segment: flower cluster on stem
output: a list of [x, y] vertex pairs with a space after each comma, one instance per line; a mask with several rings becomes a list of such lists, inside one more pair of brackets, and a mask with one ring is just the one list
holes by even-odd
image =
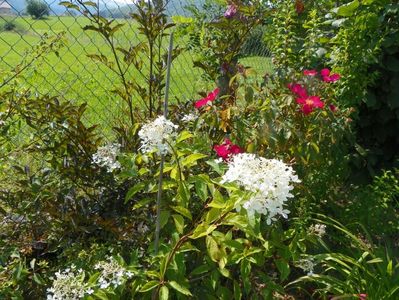
[[124, 280], [132, 277], [134, 274], [128, 271], [122, 266], [113, 258], [109, 257], [107, 261], [102, 261], [96, 264], [94, 268], [100, 271], [100, 276], [98, 280], [98, 284], [101, 289], [105, 289], [109, 287], [116, 287], [122, 284]]
[[143, 153], [147, 153], [151, 152], [155, 150], [160, 154], [164, 155], [171, 152], [170, 146], [168, 145], [176, 135], [176, 130], [178, 126], [174, 124], [163, 116], [160, 116], [153, 121], [143, 125], [138, 134], [141, 140], [141, 146], [140, 148]]
[[[312, 113], [316, 108], [322, 109], [326, 105], [322, 100], [321, 102], [321, 97], [314, 95], [313, 96], [309, 95], [307, 90], [305, 86], [298, 83], [291, 83], [287, 86], [291, 91], [291, 92], [297, 96], [296, 101], [300, 106], [303, 114], [308, 115]], [[335, 82], [340, 79], [340, 75], [336, 73], [332, 74], [330, 70], [325, 68], [320, 71], [320, 76], [323, 81], [329, 83]], [[318, 71], [311, 69], [313, 70], [304, 70], [302, 75], [309, 77], [315, 77], [318, 75]], [[336, 107], [330, 103], [329, 107], [332, 112], [336, 112]]]
[[77, 270], [73, 264], [71, 267], [61, 271], [55, 272], [55, 279], [54, 279], [51, 287], [47, 289], [47, 300], [63, 300], [68, 299], [73, 300], [82, 299], [86, 295], [93, 293], [93, 290], [84, 284], [84, 274], [81, 269]]
[[228, 164], [228, 169], [222, 179], [222, 183], [228, 183], [233, 182], [239, 184], [247, 190], [252, 192], [250, 199], [246, 201], [243, 205], [247, 212], [249, 217], [253, 217], [256, 213], [266, 216], [267, 224], [271, 224], [280, 215], [287, 219], [289, 212], [284, 206], [288, 199], [293, 197], [291, 192], [294, 187], [291, 183], [300, 182], [292, 167], [279, 160], [273, 159], [267, 159], [262, 157], [258, 157], [254, 154], [246, 153], [241, 153], [232, 157]]
[[102, 167], [106, 168], [108, 172], [111, 172], [121, 167], [120, 163], [117, 161], [117, 157], [120, 151], [120, 144], [114, 143], [115, 144], [111, 144], [101, 147], [98, 148], [96, 153], [92, 156], [94, 163]]

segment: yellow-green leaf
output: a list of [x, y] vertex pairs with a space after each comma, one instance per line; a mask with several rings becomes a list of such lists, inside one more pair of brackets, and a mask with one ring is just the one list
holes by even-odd
[[169, 284], [169, 285], [177, 291], [183, 294], [188, 296], [192, 296], [191, 292], [185, 287], [181, 285], [175, 281], [171, 281], [167, 283]]

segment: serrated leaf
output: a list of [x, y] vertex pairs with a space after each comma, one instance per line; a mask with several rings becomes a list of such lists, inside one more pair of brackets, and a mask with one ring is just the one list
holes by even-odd
[[208, 252], [209, 256], [214, 262], [218, 262], [219, 261], [221, 257], [221, 253], [217, 242], [216, 241], [214, 237], [208, 235], [206, 238], [206, 245]]
[[44, 285], [45, 283], [45, 282], [41, 276], [40, 274], [34, 273], [33, 276], [33, 280], [39, 285]]
[[172, 281], [168, 282], [169, 285], [177, 291], [187, 296], [192, 296], [191, 292], [185, 287], [181, 285], [175, 281]]
[[190, 138], [194, 136], [193, 134], [188, 131], [182, 131], [179, 135], [176, 140], [176, 143], [178, 143]]
[[190, 237], [192, 239], [197, 239], [204, 236], [208, 235], [216, 229], [218, 227], [215, 225], [201, 224], [197, 226], [194, 231]]
[[202, 265], [196, 268], [192, 271], [190, 275], [199, 275], [205, 273], [206, 273], [211, 270], [211, 267], [209, 265], [205, 264], [203, 265]]
[[288, 276], [290, 272], [290, 268], [288, 263], [283, 259], [279, 259], [274, 261], [280, 273], [280, 277], [281, 281], [283, 281], [288, 278]]
[[226, 207], [226, 202], [223, 197], [221, 193], [217, 190], [215, 190], [213, 194], [213, 199], [208, 205], [209, 207], [218, 208], [222, 209]]
[[219, 163], [214, 160], [210, 160], [205, 162], [207, 163], [207, 164], [212, 167], [212, 169], [220, 175], [223, 175], [224, 174], [224, 170], [223, 169], [222, 164]]
[[359, 1], [357, 0], [355, 0], [351, 2], [338, 7], [337, 12], [338, 15], [340, 16], [349, 17], [353, 15], [353, 14], [360, 5]]
[[161, 211], [160, 218], [160, 227], [163, 228], [167, 223], [170, 216], [170, 212], [168, 211]]
[[169, 298], [169, 291], [168, 287], [164, 285], [164, 286], [161, 287], [159, 295], [159, 299], [162, 300], [168, 300]]
[[182, 159], [181, 164], [184, 166], [192, 165], [198, 160], [207, 157], [207, 155], [199, 153], [194, 153]]
[[159, 282], [157, 281], [150, 281], [148, 282], [141, 287], [140, 292], [146, 292], [153, 289], [159, 285]]
[[142, 191], [145, 187], [145, 183], [141, 182], [140, 182], [129, 189], [125, 197], [125, 201], [124, 202], [126, 203], [133, 198], [133, 197], [137, 192]]
[[181, 215], [175, 214], [173, 215], [172, 216], [174, 220], [175, 226], [178, 233], [183, 234], [184, 228], [184, 219]]
[[189, 210], [188, 209], [181, 206], [171, 206], [171, 208], [183, 216], [191, 220], [192, 220], [192, 216]]
[[97, 290], [94, 294], [96, 297], [102, 300], [109, 300], [109, 298], [106, 292], [105, 291], [100, 289], [101, 290]]

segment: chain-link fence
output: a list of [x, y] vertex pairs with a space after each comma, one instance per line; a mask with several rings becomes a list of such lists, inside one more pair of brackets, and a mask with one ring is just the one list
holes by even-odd
[[[112, 121], [120, 111], [121, 104], [119, 99], [111, 92], [117, 79], [106, 67], [93, 61], [87, 55], [100, 52], [107, 54], [109, 50], [101, 36], [93, 32], [81, 30], [84, 26], [89, 24], [88, 20], [74, 11], [59, 5], [59, 0], [46, 2], [50, 15], [42, 19], [33, 19], [27, 12], [25, 0], [0, 0], [0, 71], [14, 68], [23, 58], [26, 53], [43, 40], [45, 36], [64, 33], [65, 45], [58, 51], [58, 55], [50, 53], [33, 68], [28, 69], [24, 74], [22, 85], [39, 94], [47, 93], [82, 102], [87, 102], [89, 107], [89, 121], [101, 122], [107, 126], [112, 127]], [[201, 79], [201, 71], [193, 66], [193, 60], [192, 53], [185, 51], [173, 62], [171, 77], [171, 86], [170, 93], [172, 101], [177, 98], [183, 101], [198, 98], [198, 91], [210, 89], [209, 83]], [[123, 46], [136, 44], [143, 38], [138, 34], [137, 25], [127, 17], [134, 9], [134, 4], [128, 0], [103, 0], [97, 2], [102, 15], [107, 18], [115, 18], [116, 22], [120, 22], [125, 24], [116, 36], [117, 42]], [[261, 42], [247, 45], [248, 56], [242, 59], [244, 64], [255, 68], [262, 75], [271, 69], [271, 63], [268, 51]], [[166, 7], [167, 16], [187, 15], [186, 6], [194, 3], [189, 0], [170, 0]], [[253, 40], [263, 38], [260, 31], [258, 38], [255, 32]], [[176, 39], [175, 44], [183, 43], [185, 39]]]

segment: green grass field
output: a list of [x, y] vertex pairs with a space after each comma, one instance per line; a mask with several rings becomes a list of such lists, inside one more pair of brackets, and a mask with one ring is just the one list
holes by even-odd
[[[23, 85], [31, 88], [39, 93], [49, 93], [55, 95], [60, 95], [66, 98], [89, 104], [89, 118], [93, 122], [109, 122], [121, 112], [121, 102], [111, 91], [118, 78], [105, 67], [91, 60], [87, 55], [101, 52], [107, 54], [111, 53], [100, 36], [93, 32], [85, 32], [81, 28], [89, 22], [83, 17], [53, 17], [43, 20], [33, 20], [29, 17], [0, 17], [0, 72], [10, 70], [20, 62], [25, 53], [29, 51], [35, 45], [39, 43], [44, 33], [55, 34], [65, 31], [66, 44], [60, 51], [58, 56], [52, 53], [33, 67], [24, 73]], [[197, 91], [212, 89], [212, 84], [201, 79], [201, 70], [193, 67], [191, 54], [187, 52], [179, 56], [173, 63], [171, 75], [171, 100], [178, 98], [182, 101], [186, 101], [197, 98]], [[127, 23], [116, 36], [117, 42], [123, 46], [139, 42], [133, 23]], [[270, 70], [271, 66], [270, 59], [262, 57], [252, 57], [243, 59], [244, 64], [252, 67], [261, 75]], [[4, 24], [12, 18], [16, 26], [14, 31], [1, 31]], [[140, 75], [134, 72], [129, 75], [140, 80]], [[181, 45], [184, 40], [176, 40], [174, 45]]]

